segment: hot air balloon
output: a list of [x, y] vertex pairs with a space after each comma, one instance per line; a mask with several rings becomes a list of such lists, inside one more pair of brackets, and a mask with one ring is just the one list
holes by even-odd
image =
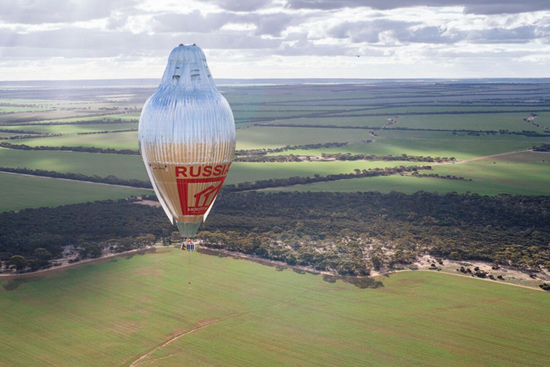
[[176, 224], [182, 236], [187, 238], [195, 236], [202, 221], [206, 218], [225, 179], [233, 159], [236, 141], [235, 124], [231, 109], [227, 101], [218, 91], [211, 76], [203, 51], [197, 45], [180, 45], [172, 50], [160, 84], [156, 91], [145, 103], [139, 120], [138, 137], [140, 152], [153, 187], [164, 211], [172, 223]]

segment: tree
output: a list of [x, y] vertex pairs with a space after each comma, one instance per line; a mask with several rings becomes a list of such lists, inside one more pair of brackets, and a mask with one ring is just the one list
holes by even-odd
[[83, 242], [79, 247], [79, 254], [80, 258], [84, 259], [89, 257], [91, 258], [95, 258], [100, 257], [102, 253], [100, 248], [97, 246], [91, 243], [87, 242]]
[[27, 261], [24, 256], [18, 255], [13, 255], [8, 262], [8, 265], [10, 265], [14, 266], [17, 271], [21, 271], [22, 270], [26, 267], [27, 263]]
[[36, 248], [33, 253], [36, 259], [42, 262], [46, 262], [52, 258], [52, 256], [51, 252], [46, 249], [42, 248]]

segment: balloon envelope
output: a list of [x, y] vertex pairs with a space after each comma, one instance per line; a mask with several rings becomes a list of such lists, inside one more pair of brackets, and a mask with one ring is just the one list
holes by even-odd
[[165, 212], [171, 221], [176, 224], [183, 237], [194, 236], [222, 186], [234, 156], [235, 144], [235, 127], [233, 115], [229, 104], [216, 88], [206, 62], [204, 52], [196, 45], [180, 45], [171, 52], [168, 63], [157, 91], [147, 100], [141, 113], [138, 132], [139, 147], [145, 166], [158, 198]]

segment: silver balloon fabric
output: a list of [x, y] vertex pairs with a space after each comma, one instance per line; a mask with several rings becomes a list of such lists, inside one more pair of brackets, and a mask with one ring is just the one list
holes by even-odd
[[141, 113], [138, 132], [139, 147], [145, 166], [158, 198], [165, 212], [171, 221], [176, 223], [183, 237], [194, 237], [202, 221], [208, 213], [225, 179], [234, 155], [236, 139], [234, 118], [229, 104], [216, 88], [208, 67], [203, 51], [197, 45], [180, 45], [172, 50], [164, 73], [157, 91], [147, 100]]

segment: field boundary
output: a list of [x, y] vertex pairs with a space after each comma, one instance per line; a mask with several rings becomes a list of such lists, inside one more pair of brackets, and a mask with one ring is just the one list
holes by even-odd
[[23, 173], [9, 172], [0, 170], [0, 173], [30, 177], [36, 177], [48, 179], [67, 181], [81, 183], [86, 183], [90, 184], [103, 185], [117, 187], [142, 190], [155, 191], [151, 188], [131, 186], [105, 183], [90, 181], [79, 180], [66, 178], [60, 178], [40, 175], [24, 174]]

